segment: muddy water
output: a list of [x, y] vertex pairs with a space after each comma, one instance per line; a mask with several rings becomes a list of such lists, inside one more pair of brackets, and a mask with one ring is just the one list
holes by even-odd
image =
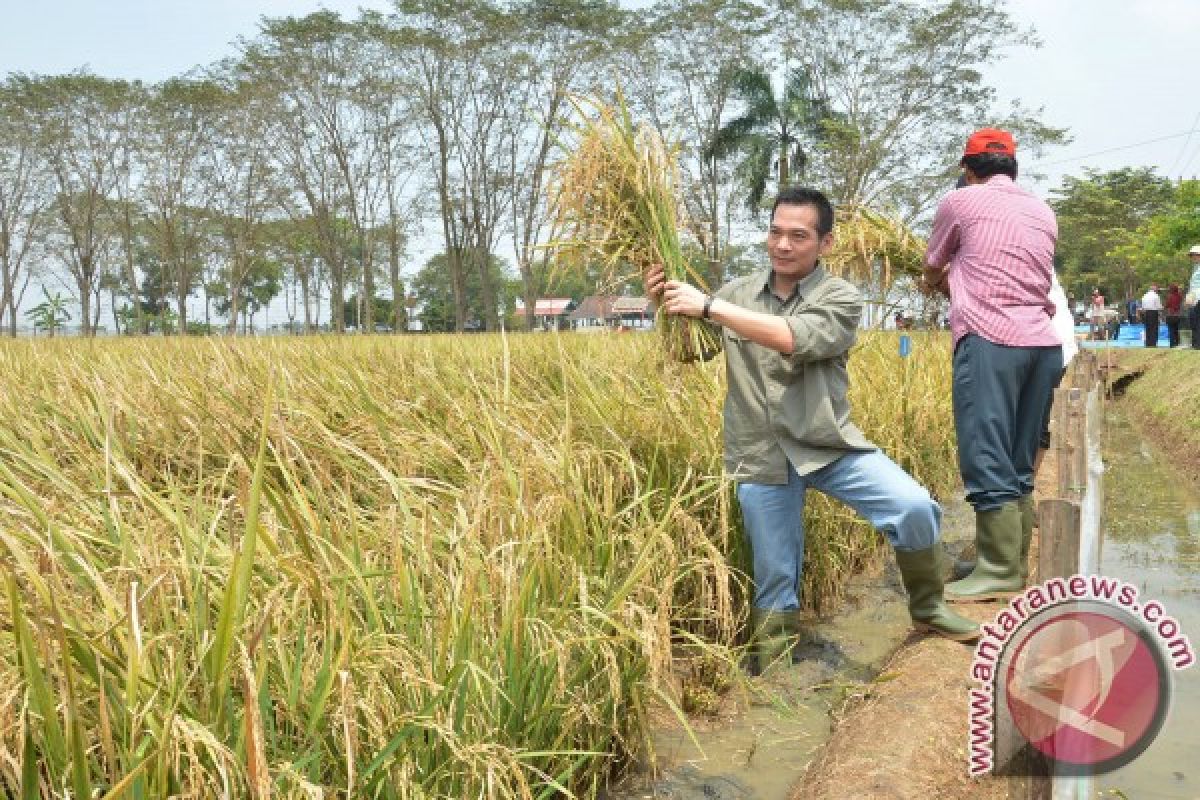
[[[1121, 402], [1111, 404], [1105, 433], [1104, 516], [1104, 540], [1101, 561], [1101, 572], [1138, 584], [1140, 597], [1159, 600], [1188, 636], [1195, 651], [1200, 649], [1200, 492], [1173, 469], [1158, 450], [1143, 438], [1124, 410]], [[1159, 800], [1200, 797], [1200, 665], [1174, 673], [1173, 700], [1167, 721], [1152, 745], [1131, 764], [1094, 780], [1099, 796]]]
[[[733, 690], [717, 720], [693, 720], [694, 741], [679, 726], [666, 725], [653, 733], [656, 763], [608, 795], [609, 800], [786, 800], [807, 765], [831, 734], [831, 711], [869, 681], [887, 679], [879, 675], [881, 667], [911, 631], [903, 593], [890, 556], [884, 574], [853, 580], [841, 611], [813, 625], [814, 641], [803, 648], [803, 662], [762, 678], [748, 680]], [[971, 534], [970, 514], [960, 500], [946, 509], [943, 537], [956, 550]]]

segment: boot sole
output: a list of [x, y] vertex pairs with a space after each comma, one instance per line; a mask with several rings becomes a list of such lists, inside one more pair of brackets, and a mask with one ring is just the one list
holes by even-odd
[[985, 592], [975, 595], [960, 595], [944, 592], [943, 596], [946, 603], [959, 604], [999, 600], [1006, 601], [1021, 593], [1022, 589], [1009, 590]]
[[919, 622], [914, 622], [913, 626], [915, 630], [921, 633], [927, 633], [937, 635], [958, 642], [969, 642], [978, 640], [982, 634], [977, 628], [974, 632], [958, 633], [952, 633], [925, 623]]

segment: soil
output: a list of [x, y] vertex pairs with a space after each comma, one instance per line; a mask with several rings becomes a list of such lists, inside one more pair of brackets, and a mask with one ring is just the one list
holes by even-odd
[[[932, 798], [968, 798], [984, 800], [1027, 796], [1027, 787], [1018, 779], [990, 776], [972, 779], [967, 773], [967, 696], [971, 684], [969, 673], [974, 647], [928, 635], [910, 639], [897, 651], [863, 697], [849, 704], [837, 719], [833, 735], [808, 768], [790, 796], [795, 800], [928, 800]], [[993, 618], [1001, 605], [997, 602], [955, 605], [957, 611], [982, 623]], [[1038, 475], [1038, 489], [1056, 484], [1056, 463], [1051, 449]], [[1037, 532], [1035, 528], [1031, 565], [1037, 565]]]

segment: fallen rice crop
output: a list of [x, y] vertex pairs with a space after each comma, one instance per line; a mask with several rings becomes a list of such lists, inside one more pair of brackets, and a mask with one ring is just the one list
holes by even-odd
[[[591, 796], [644, 745], [647, 708], [677, 704], [678, 688], [671, 658], [683, 641], [704, 641], [719, 651], [736, 643], [745, 608], [744, 552], [730, 485], [719, 475], [720, 362], [690, 369], [663, 365], [652, 337], [526, 337], [6, 342], [0, 345], [0, 366], [8, 377], [0, 403], [0, 791], [14, 797], [251, 797], [514, 798]], [[857, 419], [865, 431], [939, 493], [953, 486], [946, 339], [922, 339], [904, 377], [893, 337], [872, 335], [851, 359]], [[879, 539], [829, 502], [810, 503], [807, 602], [827, 607], [850, 571], [869, 561]]]

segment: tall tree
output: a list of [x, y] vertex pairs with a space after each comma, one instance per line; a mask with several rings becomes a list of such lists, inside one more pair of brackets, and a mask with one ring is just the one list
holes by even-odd
[[[368, 150], [373, 142], [365, 130], [369, 117], [355, 101], [354, 90], [366, 77], [367, 66], [362, 59], [362, 28], [330, 11], [319, 11], [302, 18], [263, 19], [261, 36], [246, 44], [241, 68], [256, 82], [265, 87], [276, 104], [272, 137], [281, 144], [276, 157], [301, 200], [304, 212], [315, 223], [318, 245], [330, 272], [332, 324], [337, 331], [344, 330], [344, 303], [351, 265], [346, 257], [353, 247], [364, 253], [364, 200], [372, 170]], [[368, 268], [362, 277], [370, 285], [373, 276]]]
[[412, 113], [419, 122], [420, 140], [429, 168], [439, 212], [446, 258], [445, 262], [453, 298], [455, 330], [464, 330], [468, 320], [467, 280], [469, 252], [468, 211], [461, 168], [464, 150], [472, 144], [462, 138], [476, 130], [468, 117], [473, 111], [467, 88], [481, 84], [472, 77], [475, 70], [487, 70], [482, 62], [484, 49], [492, 46], [501, 17], [497, 8], [485, 0], [454, 2], [447, 0], [399, 0], [388, 38], [394, 57], [407, 73]]
[[80, 322], [83, 335], [93, 335], [95, 322], [93, 312], [105, 252], [114, 234], [109, 203], [121, 178], [115, 166], [119, 161], [140, 86], [123, 81], [105, 79], [82, 70], [65, 75], [44, 77], [18, 76], [13, 80], [33, 114], [32, 120], [55, 186], [56, 196], [54, 204], [62, 245], [59, 250], [74, 281], [81, 306]]
[[[145, 143], [145, 124], [148, 92], [139, 84], [131, 87], [126, 103], [126, 113], [113, 122], [121, 127], [116, 132], [118, 145], [109, 152], [113, 160], [110, 168], [114, 177], [109, 214], [120, 253], [120, 276], [132, 297], [140, 295], [138, 270], [135, 262], [140, 244], [137, 240], [143, 216], [140, 204], [140, 183], [145, 173], [142, 149]], [[148, 329], [147, 321], [143, 319], [141, 304], [135, 304], [135, 323], [139, 332], [145, 333]]]
[[141, 194], [147, 210], [146, 224], [148, 236], [157, 253], [179, 322], [179, 332], [186, 333], [189, 323], [187, 302], [201, 279], [202, 262], [200, 247], [211, 201], [212, 183], [201, 179], [205, 155], [213, 150], [218, 112], [223, 90], [211, 80], [180, 78], [166, 81], [155, 87], [148, 102], [142, 128], [143, 177]]
[[617, 62], [630, 16], [609, 0], [527, 0], [513, 8], [517, 27], [509, 69], [516, 73], [511, 104], [518, 115], [513, 121], [505, 159], [512, 196], [510, 229], [516, 264], [521, 277], [527, 328], [532, 328], [536, 300], [543, 290], [545, 256], [548, 251], [541, 248], [547, 229], [545, 194], [547, 169], [555, 140], [569, 106], [569, 94], [586, 90], [602, 73], [604, 67]]
[[10, 336], [17, 336], [18, 310], [32, 274], [31, 257], [48, 220], [47, 210], [52, 199], [50, 178], [39, 149], [30, 108], [21, 101], [21, 94], [11, 78], [0, 85], [0, 280], [2, 287], [0, 298], [0, 324], [6, 325]]
[[768, 180], [775, 177], [777, 188], [782, 189], [803, 176], [812, 146], [821, 134], [821, 123], [828, 113], [814, 96], [808, 72], [802, 68], [789, 69], [781, 92], [776, 93], [767, 69], [741, 69], [733, 75], [732, 84], [742, 105], [741, 113], [723, 125], [713, 138], [707, 155], [721, 158], [736, 152], [743, 154], [742, 176], [748, 189], [746, 205], [756, 211], [762, 203]]
[[720, 285], [733, 257], [731, 238], [743, 191], [735, 176], [733, 160], [716, 157], [712, 146], [737, 101], [734, 78], [747, 64], [756, 62], [765, 28], [763, 10], [751, 0], [666, 0], [656, 5], [630, 33], [627, 57], [633, 57], [638, 67], [633, 72], [632, 92], [638, 106], [665, 137], [679, 140], [682, 147], [680, 155], [681, 187], [688, 229], [695, 237], [707, 260], [710, 284]]
[[794, 55], [813, 82], [813, 91], [830, 113], [823, 118], [821, 142], [809, 168], [810, 181], [828, 188], [836, 204], [896, 210], [908, 221], [929, 210], [952, 182], [964, 138], [971, 130], [990, 123], [1015, 131], [1023, 158], [1036, 153], [1043, 144], [1063, 141], [1066, 132], [1043, 125], [1038, 115], [1015, 104], [1006, 109], [995, 108], [995, 91], [985, 83], [982, 68], [997, 61], [1008, 48], [1036, 43], [1031, 31], [1020, 29], [1000, 0], [961, 0], [866, 2], [859, 0], [786, 0], [773, 11], [780, 50]]
[[268, 134], [271, 128], [270, 115], [274, 109], [269, 93], [261, 84], [240, 79], [228, 63], [223, 73], [214, 73], [214, 79], [223, 81], [216, 109], [213, 146], [205, 151], [199, 168], [201, 177], [212, 200], [212, 225], [219, 233], [225, 256], [221, 277], [227, 292], [227, 325], [229, 333], [235, 333], [253, 270], [260, 255], [265, 222], [271, 210], [278, 207], [279, 191], [272, 165], [275, 147]]
[[[368, 219], [373, 223], [366, 238], [380, 238], [385, 244], [384, 257], [392, 302], [391, 327], [396, 333], [408, 330], [406, 294], [402, 270], [407, 243], [427, 205], [417, 186], [419, 149], [414, 128], [414, 117], [409, 111], [406, 73], [403, 65], [390, 58], [390, 29], [384, 16], [375, 12], [364, 12], [362, 19], [364, 59], [373, 66], [370, 80], [362, 82], [356, 91], [356, 99], [369, 117], [368, 125], [377, 191], [370, 195]], [[368, 243], [367, 251], [375, 252], [376, 248]]]
[[[1125, 168], [1112, 171], [1085, 170], [1083, 177], [1067, 176], [1051, 201], [1058, 217], [1059, 235], [1057, 258], [1062, 284], [1074, 297], [1085, 297], [1091, 286], [1103, 286], [1110, 294], [1119, 292], [1126, 297], [1137, 296], [1139, 285], [1143, 279], [1138, 263], [1124, 248], [1136, 241], [1139, 229], [1157, 215], [1167, 211], [1174, 200], [1174, 190], [1169, 180], [1158, 176], [1149, 168]], [[1143, 264], [1147, 270], [1153, 269], [1154, 260], [1150, 259]]]

